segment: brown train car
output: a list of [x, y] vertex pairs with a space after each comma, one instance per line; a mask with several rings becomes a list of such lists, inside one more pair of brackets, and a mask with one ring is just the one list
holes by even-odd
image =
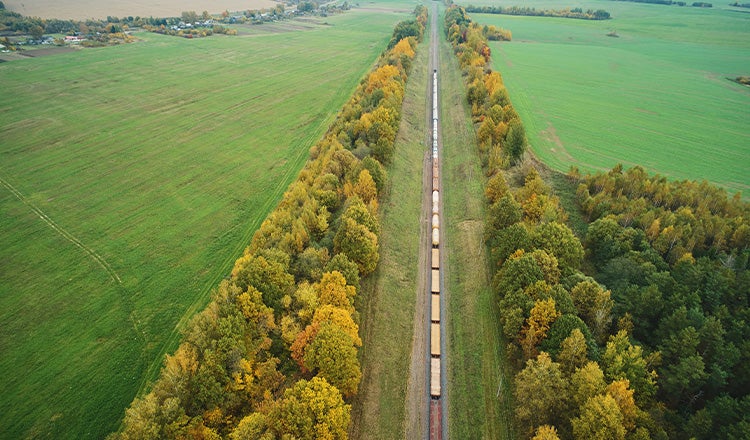
[[432, 269], [439, 269], [440, 263], [439, 259], [439, 255], [440, 253], [439, 248], [432, 248], [431, 251], [432, 251], [431, 258], [431, 265]]
[[440, 324], [432, 323], [431, 326], [431, 357], [440, 357], [441, 353], [440, 342]]
[[433, 269], [431, 272], [431, 292], [434, 293], [439, 293], [440, 291], [440, 271], [437, 269]]
[[431, 297], [432, 298], [431, 303], [431, 321], [435, 323], [440, 323], [440, 294], [432, 294]]

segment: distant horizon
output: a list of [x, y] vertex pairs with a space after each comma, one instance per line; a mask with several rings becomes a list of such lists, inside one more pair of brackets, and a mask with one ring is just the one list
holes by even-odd
[[272, 8], [279, 3], [272, 0], [155, 0], [151, 1], [141, 0], [132, 0], [112, 3], [93, 0], [69, 0], [65, 1], [43, 0], [3, 0], [6, 9], [27, 16], [38, 17], [46, 19], [104, 19], [108, 16], [124, 17], [131, 16], [150, 17], [173, 17], [180, 16], [183, 11], [193, 11], [200, 13], [206, 11], [212, 14], [217, 14], [226, 10], [231, 11], [241, 11], [252, 9]]

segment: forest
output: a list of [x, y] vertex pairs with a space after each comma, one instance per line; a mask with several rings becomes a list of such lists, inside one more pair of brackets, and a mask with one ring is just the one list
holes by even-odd
[[509, 7], [497, 6], [480, 6], [466, 5], [465, 10], [469, 13], [477, 13], [507, 15], [530, 16], [555, 17], [591, 20], [606, 20], [611, 18], [610, 13], [601, 9], [594, 10], [590, 9], [584, 10], [580, 7], [557, 10], [551, 9], [537, 9], [533, 7], [525, 7], [513, 6]]
[[459, 7], [452, 6], [445, 15], [446, 31], [463, 70], [479, 148], [487, 179], [485, 239], [497, 268], [493, 281], [500, 312], [500, 326], [507, 342], [505, 351], [515, 372], [514, 388], [516, 427], [521, 438], [546, 439], [744, 438], [750, 427], [747, 358], [750, 233], [750, 205], [705, 182], [674, 182], [636, 167], [625, 170], [619, 164], [609, 172], [582, 176], [575, 168], [565, 177], [576, 192], [576, 207], [588, 225], [579, 237], [566, 224], [568, 216], [556, 195], [539, 174], [546, 171], [525, 154], [525, 132], [512, 107], [499, 73], [490, 69], [486, 32]]
[[149, 393], [136, 399], [126, 411], [122, 428], [109, 439], [172, 438], [227, 438], [234, 439], [313, 438], [346, 439], [351, 416], [350, 399], [356, 394], [362, 374], [357, 355], [362, 342], [358, 334], [359, 315], [353, 304], [362, 279], [373, 272], [378, 262], [378, 196], [383, 188], [397, 130], [408, 71], [427, 18], [426, 7], [416, 8], [414, 21], [398, 24], [391, 42], [321, 141], [312, 147], [309, 160], [278, 206], [265, 220], [227, 279], [217, 287], [208, 306], [191, 321], [176, 352], [166, 357], [161, 374]]

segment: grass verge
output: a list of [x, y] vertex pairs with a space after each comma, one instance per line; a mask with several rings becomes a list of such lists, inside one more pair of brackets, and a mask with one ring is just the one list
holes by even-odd
[[363, 303], [361, 307], [361, 329], [363, 345], [361, 352], [363, 379], [358, 396], [353, 403], [351, 437], [355, 439], [400, 439], [404, 437], [407, 386], [417, 286], [421, 207], [422, 203], [422, 166], [425, 149], [425, 116], [428, 51], [428, 41], [420, 44], [406, 88], [399, 131], [396, 141], [394, 162], [389, 169], [389, 183], [381, 207], [380, 259], [376, 273], [363, 283], [362, 292], [358, 297]]

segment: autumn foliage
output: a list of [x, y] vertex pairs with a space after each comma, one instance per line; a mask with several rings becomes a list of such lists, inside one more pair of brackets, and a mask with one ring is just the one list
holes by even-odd
[[477, 129], [478, 150], [487, 178], [485, 193], [488, 206], [485, 238], [498, 269], [493, 279], [493, 287], [498, 296], [500, 328], [509, 342], [505, 350], [517, 373], [514, 380], [517, 426], [521, 438], [549, 439], [627, 438], [658, 438], [664, 434], [649, 411], [658, 407], [654, 399], [654, 358], [648, 356], [624, 333], [614, 336], [613, 301], [609, 290], [582, 272], [585, 256], [583, 243], [566, 224], [568, 217], [557, 198], [532, 163], [519, 164], [525, 148], [525, 129], [512, 105], [499, 73], [491, 70], [488, 61], [491, 54], [487, 42], [487, 29], [473, 23], [462, 8], [453, 6], [446, 12], [446, 29], [462, 68], [467, 84], [467, 97]]
[[473, 119], [477, 127], [477, 137], [483, 162], [488, 167], [487, 172], [492, 175], [499, 169], [505, 168], [519, 161], [525, 150], [527, 142], [523, 125], [511, 103], [500, 73], [491, 69], [491, 50], [488, 44], [488, 39], [511, 40], [510, 32], [493, 26], [481, 26], [470, 19], [463, 7], [451, 6], [446, 13], [445, 24], [447, 33], [463, 71], [467, 88], [467, 100], [471, 106]]
[[[378, 262], [378, 198], [387, 176], [382, 164], [392, 156], [409, 62], [414, 55], [417, 37], [405, 37], [381, 55], [371, 73], [363, 81], [322, 140], [312, 147], [310, 158], [275, 210], [268, 215], [233, 268], [230, 276], [219, 285], [206, 309], [192, 320], [176, 353], [167, 356], [160, 376], [148, 394], [135, 400], [127, 410], [122, 428], [112, 439], [176, 438], [233, 439], [346, 439], [351, 407], [344, 401], [356, 394], [362, 375], [357, 353], [361, 344], [355, 300], [360, 278], [373, 272]], [[421, 35], [426, 8], [417, 8], [417, 29]]]

